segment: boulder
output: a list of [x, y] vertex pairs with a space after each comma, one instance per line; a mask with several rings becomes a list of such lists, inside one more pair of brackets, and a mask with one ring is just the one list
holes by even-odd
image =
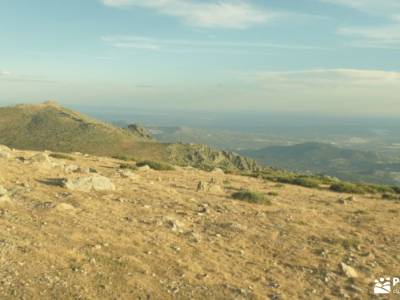
[[7, 203], [8, 203], [12, 202], [11, 198], [8, 196], [8, 192], [4, 187], [0, 185], [0, 204]]
[[51, 159], [47, 153], [42, 152], [35, 155], [30, 158], [30, 161], [40, 163], [51, 163]]
[[142, 171], [147, 171], [152, 169], [147, 165], [145, 165], [137, 168], [139, 169], [137, 170]]
[[220, 185], [216, 184], [214, 180], [212, 179], [210, 182], [200, 181], [197, 186], [197, 192], [203, 192], [218, 193], [216, 194], [221, 193], [224, 191], [222, 187]]
[[6, 158], [6, 159], [11, 157], [11, 149], [6, 146], [2, 145], [0, 145], [0, 158]]
[[109, 178], [103, 176], [97, 175], [92, 175], [94, 176], [81, 177], [74, 179], [67, 179], [63, 181], [63, 186], [68, 189], [71, 190], [87, 192], [96, 191], [110, 191], [115, 190], [115, 186]]
[[80, 167], [79, 166], [74, 164], [69, 164], [71, 165], [67, 165], [64, 167], [64, 171], [67, 173], [73, 173], [79, 171]]

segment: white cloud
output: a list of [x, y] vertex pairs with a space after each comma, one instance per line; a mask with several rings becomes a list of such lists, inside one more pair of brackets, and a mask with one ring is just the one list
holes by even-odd
[[244, 29], [256, 25], [265, 23], [275, 18], [277, 14], [273, 12], [269, 12], [243, 1], [234, 1], [230, 0], [216, 2], [187, 0], [102, 0], [104, 5], [114, 7], [137, 7], [154, 10], [161, 14], [176, 17], [180, 19], [184, 22], [192, 26], [206, 28]]
[[323, 2], [350, 7], [366, 13], [385, 18], [383, 25], [351, 27], [342, 27], [337, 30], [340, 35], [351, 37], [353, 46], [367, 48], [383, 48], [396, 49], [400, 48], [400, 0], [318, 0]]
[[400, 112], [400, 105], [398, 98], [400, 91], [400, 72], [379, 70], [347, 69], [317, 69], [313, 70], [278, 72], [255, 72], [244, 74], [239, 72], [238, 79], [241, 83], [246, 83], [250, 91], [257, 91], [253, 98], [248, 97], [246, 104], [250, 104], [256, 98], [261, 108], [267, 105], [272, 109], [285, 112], [292, 111], [309, 113], [314, 111], [317, 115], [322, 112], [330, 114], [369, 115], [390, 115], [397, 116]]
[[383, 26], [369, 27], [345, 27], [339, 28], [338, 33], [342, 35], [348, 36], [356, 40], [352, 43], [356, 46], [360, 47], [383, 48], [387, 48], [400, 49], [400, 21], [399, 23], [390, 25]]
[[344, 69], [316, 69], [314, 70], [279, 72], [258, 72], [247, 75], [247, 78], [269, 86], [276, 86], [285, 87], [289, 86], [293, 87], [306, 88], [314, 87], [316, 88], [325, 87], [354, 88], [369, 89], [367, 88], [393, 87], [400, 91], [400, 72], [394, 72], [379, 70]]
[[197, 40], [171, 39], [158, 39], [149, 37], [120, 35], [116, 35], [114, 36], [106, 36], [102, 37], [102, 40], [113, 47], [125, 49], [137, 49], [158, 51], [179, 52], [216, 52], [227, 53], [238, 52], [267, 53], [266, 50], [277, 49], [282, 49], [302, 51], [313, 50], [326, 50], [326, 48], [304, 45], [299, 45], [281, 44], [262, 42], [240, 42], [209, 40], [205, 40], [201, 41]]
[[7, 77], [11, 75], [11, 73], [9, 72], [4, 70], [0, 70], [0, 77]]
[[25, 75], [17, 74], [4, 70], [0, 70], [0, 81], [15, 82], [35, 82], [50, 83], [54, 81], [48, 80], [40, 76]]
[[319, 0], [322, 2], [345, 6], [353, 8], [362, 11], [372, 14], [382, 14], [391, 16], [392, 15], [399, 12], [400, 8], [400, 0]]

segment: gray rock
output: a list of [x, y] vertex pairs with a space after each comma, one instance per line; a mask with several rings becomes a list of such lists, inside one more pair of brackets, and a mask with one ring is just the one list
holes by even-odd
[[115, 190], [115, 186], [109, 178], [103, 176], [97, 175], [92, 175], [94, 176], [81, 177], [74, 179], [67, 179], [63, 181], [63, 186], [68, 189], [73, 190], [86, 192], [95, 191], [111, 191]]
[[2, 145], [0, 145], [0, 158], [7, 158], [5, 159], [11, 158], [11, 149], [6, 146]]
[[71, 173], [76, 172], [81, 168], [77, 165], [66, 165], [64, 169], [64, 171], [67, 173]]
[[197, 187], [197, 192], [203, 192], [208, 190], [209, 185], [208, 183], [203, 181], [199, 181]]
[[30, 161], [34, 162], [45, 163], [51, 163], [51, 160], [48, 154], [43, 152], [35, 155], [30, 158]]
[[200, 181], [197, 186], [197, 192], [204, 192], [217, 193], [221, 193], [223, 192], [223, 188], [217, 184], [212, 180], [211, 182]]
[[128, 170], [122, 169], [124, 170], [120, 170], [119, 173], [121, 177], [126, 178], [134, 179], [138, 177], [139, 176], [134, 173]]
[[139, 169], [137, 170], [142, 171], [147, 171], [152, 169], [147, 165], [145, 165], [137, 168]]
[[356, 270], [350, 266], [342, 262], [340, 265], [344, 275], [349, 278], [358, 278], [359, 276]]
[[61, 203], [57, 205], [56, 208], [57, 210], [62, 211], [71, 211], [75, 209], [75, 207], [69, 204], [65, 203]]

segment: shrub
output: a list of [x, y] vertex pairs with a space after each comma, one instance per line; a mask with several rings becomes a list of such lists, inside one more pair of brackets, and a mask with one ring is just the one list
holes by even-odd
[[262, 193], [254, 191], [246, 190], [242, 190], [233, 194], [232, 193], [232, 198], [238, 200], [247, 202], [260, 204], [271, 205], [271, 201]]
[[57, 159], [61, 159], [73, 161], [75, 160], [75, 158], [66, 154], [60, 153], [52, 153], [48, 155], [51, 157]]
[[320, 181], [314, 178], [306, 177], [279, 177], [277, 180], [278, 182], [301, 186], [309, 188], [319, 188], [320, 186]]
[[134, 161], [136, 160], [132, 157], [121, 155], [115, 155], [111, 157], [118, 160], [127, 161]]
[[136, 170], [139, 168], [135, 165], [133, 164], [129, 164], [125, 163], [127, 164], [122, 164], [120, 165], [120, 169], [127, 169], [132, 170]]
[[353, 249], [357, 249], [359, 247], [360, 243], [361, 242], [356, 239], [352, 238], [348, 239], [346, 239], [342, 240], [342, 246], [347, 250]]
[[149, 166], [151, 169], [161, 171], [170, 171], [174, 170], [174, 167], [168, 164], [159, 162], [151, 161], [149, 161], [145, 160], [147, 161], [142, 161], [137, 163], [136, 166], [138, 167]]
[[337, 192], [343, 193], [362, 194], [366, 193], [366, 188], [361, 185], [354, 184], [350, 183], [343, 182], [339, 182], [339, 183], [332, 184], [330, 187], [330, 190]]
[[382, 194], [382, 199], [389, 200], [397, 200], [400, 198], [396, 195], [387, 193], [383, 193], [385, 194]]
[[272, 196], [276, 196], [280, 195], [276, 192], [272, 191], [267, 193], [269, 194], [267, 195]]

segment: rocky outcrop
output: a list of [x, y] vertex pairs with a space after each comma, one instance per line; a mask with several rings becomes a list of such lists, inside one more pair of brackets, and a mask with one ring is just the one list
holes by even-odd
[[192, 144], [188, 145], [184, 144], [173, 144], [168, 147], [170, 160], [173, 163], [179, 165], [187, 165], [210, 170], [217, 168], [224, 170], [233, 171], [237, 170], [242, 171], [256, 171], [260, 169], [260, 167], [255, 161], [251, 159], [232, 152], [215, 150], [205, 145], [198, 145]]
[[137, 124], [130, 124], [129, 126], [128, 124], [127, 130], [131, 133], [132, 133], [136, 136], [138, 136], [142, 138], [151, 140], [153, 139], [151, 133], [144, 127]]

